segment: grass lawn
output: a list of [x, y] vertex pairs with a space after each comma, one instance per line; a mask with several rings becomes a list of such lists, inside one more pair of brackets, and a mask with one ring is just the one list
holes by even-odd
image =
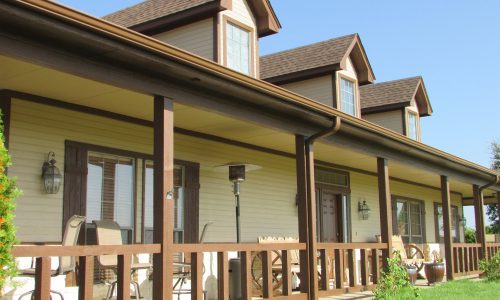
[[[476, 299], [500, 299], [500, 280], [492, 281], [482, 281], [460, 280], [456, 280], [450, 282], [444, 283], [432, 288], [423, 288], [419, 289], [420, 297], [416, 298], [417, 299], [435, 299], [444, 300], [448, 299], [455, 300], [465, 299], [469, 300]], [[397, 299], [415, 299], [414, 293], [409, 290], [406, 290], [395, 298]]]

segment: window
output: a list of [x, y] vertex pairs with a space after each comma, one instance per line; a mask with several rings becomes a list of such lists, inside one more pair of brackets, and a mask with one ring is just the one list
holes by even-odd
[[226, 22], [226, 43], [227, 67], [245, 74], [250, 75], [251, 73], [251, 66], [250, 31], [244, 29], [229, 22]]
[[[184, 199], [185, 191], [185, 175], [184, 167], [179, 165], [175, 165], [174, 170], [174, 243], [183, 243], [185, 238], [184, 229], [184, 225], [185, 203]], [[153, 216], [154, 212], [153, 203], [153, 183], [154, 177], [153, 162], [146, 162], [145, 168], [144, 189], [144, 243], [153, 243]]]
[[132, 243], [133, 239], [134, 219], [134, 187], [135, 183], [134, 172], [134, 159], [126, 157], [117, 156], [101, 153], [89, 152], [88, 157], [87, 194], [86, 209], [87, 223], [91, 224], [93, 220], [112, 220], [118, 223], [122, 230], [122, 234], [124, 243]]
[[418, 119], [417, 114], [416, 114], [412, 112], [408, 112], [408, 137], [415, 140], [418, 140], [418, 125], [417, 123]]
[[425, 242], [424, 206], [424, 202], [419, 200], [413, 200], [397, 197], [393, 202], [393, 232], [396, 234], [401, 235], [404, 243], [415, 243], [420, 244]]
[[[436, 202], [434, 206], [435, 219], [436, 237], [436, 241], [442, 243], [444, 242], [444, 227], [443, 214], [442, 205]], [[460, 241], [459, 218], [458, 211], [458, 207], [451, 205], [451, 224], [452, 228], [451, 229], [453, 242], [457, 243]]]
[[342, 112], [355, 116], [357, 115], [357, 109], [355, 93], [355, 84], [353, 81], [345, 79], [346, 78], [341, 78], [340, 82], [341, 82], [340, 92], [341, 102], [340, 108]]

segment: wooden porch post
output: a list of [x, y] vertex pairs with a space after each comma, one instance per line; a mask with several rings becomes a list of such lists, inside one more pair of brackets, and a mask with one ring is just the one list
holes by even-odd
[[378, 157], [377, 160], [378, 184], [379, 196], [380, 218], [381, 236], [382, 243], [387, 243], [387, 249], [382, 250], [382, 265], [384, 270], [388, 270], [387, 269], [388, 264], [387, 259], [392, 256], [392, 218], [390, 190], [389, 178], [388, 161], [386, 158]]
[[[307, 189], [307, 181], [305, 143], [305, 137], [301, 135], [296, 135], [295, 139], [296, 153], [296, 166], [297, 188], [298, 223], [299, 238], [299, 242], [308, 244], [308, 237], [309, 233], [308, 226], [308, 212]], [[302, 293], [309, 293], [309, 274], [308, 249], [300, 252], [300, 287]]]
[[500, 227], [500, 192], [498, 192], [496, 193], [497, 205], [498, 219], [499, 225]]
[[310, 143], [306, 143], [305, 151], [306, 157], [307, 192], [307, 201], [308, 207], [307, 211], [308, 229], [308, 252], [309, 274], [309, 295], [309, 299], [318, 299], [318, 287], [317, 256], [317, 240], [316, 227], [317, 223], [316, 212], [315, 178], [314, 171], [314, 156], [313, 145]]
[[448, 177], [443, 175], [441, 177], [441, 187], [442, 209], [443, 218], [444, 236], [445, 257], [446, 263], [446, 272], [448, 280], [453, 280], [454, 278], [453, 253], [452, 244], [451, 219], [451, 214], [450, 191]]
[[161, 252], [153, 255], [153, 300], [172, 300], [173, 270], [173, 257], [172, 253], [173, 241], [173, 183], [173, 170], [174, 166], [173, 149], [173, 104], [172, 100], [159, 96], [154, 96], [154, 103], [154, 201], [153, 205], [154, 209], [154, 243], [161, 244]]
[[484, 202], [482, 194], [478, 185], [473, 185], [473, 189], [474, 207], [475, 213], [476, 235], [476, 242], [481, 244], [480, 259], [484, 259], [485, 257], [486, 251], [484, 223]]

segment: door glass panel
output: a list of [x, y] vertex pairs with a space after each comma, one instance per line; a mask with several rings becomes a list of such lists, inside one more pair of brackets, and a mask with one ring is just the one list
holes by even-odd
[[398, 234], [402, 236], [407, 236], [409, 232], [408, 223], [408, 212], [407, 203], [405, 202], [397, 201], [396, 209], [397, 209], [396, 213], [397, 217], [398, 230]]

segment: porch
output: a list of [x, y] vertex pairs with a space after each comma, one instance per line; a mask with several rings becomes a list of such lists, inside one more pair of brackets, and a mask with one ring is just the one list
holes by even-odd
[[[489, 183], [495, 177], [486, 170], [411, 141], [364, 121], [356, 119], [302, 97], [225, 69], [155, 41], [145, 40], [154, 52], [123, 40], [103, 40], [102, 32], [78, 27], [91, 22], [83, 16], [80, 25], [68, 25], [55, 16], [33, 16], [24, 8], [2, 2], [0, 12], [10, 12], [0, 22], [1, 103], [13, 165], [9, 170], [25, 193], [19, 200], [16, 223], [22, 244], [12, 251], [16, 257], [36, 257], [35, 296], [39, 299], [49, 299], [51, 257], [76, 256], [79, 261], [76, 291], [81, 299], [95, 299], [95, 256], [117, 255], [118, 300], [130, 298], [130, 262], [142, 253], [152, 257], [152, 276], [147, 275], [142, 282], [150, 287], [153, 299], [173, 299], [176, 268], [174, 258], [181, 257], [190, 267], [189, 298], [202, 299], [207, 288], [205, 282], [209, 274], [217, 274], [215, 288], [218, 299], [229, 299], [229, 258], [240, 255], [242, 297], [315, 299], [319, 297], [375, 288], [381, 264], [392, 250], [391, 237], [396, 230], [409, 242], [440, 244], [439, 223], [430, 212], [436, 201], [442, 206], [443, 242], [450, 271], [453, 252], [458, 265], [473, 251], [452, 251], [453, 227], [457, 241], [463, 240], [450, 206], [462, 207], [462, 196], [471, 196], [480, 210], [483, 192], [490, 194], [497, 192]], [[241, 211], [242, 244], [235, 244], [234, 197], [226, 171], [220, 172], [216, 168], [232, 162], [250, 163], [261, 166], [260, 170], [248, 173], [242, 188]], [[115, 220], [122, 228], [124, 245], [92, 245], [92, 220]], [[40, 176], [40, 168], [48, 152], [56, 152], [59, 168], [64, 171], [61, 192], [47, 195]], [[74, 214], [88, 216], [79, 246], [52, 246], [61, 242], [65, 222]], [[258, 236], [291, 237], [299, 240], [291, 243], [256, 244]], [[214, 221], [203, 244], [196, 243], [203, 225]], [[255, 280], [253, 257], [260, 252], [260, 279]], [[371, 214], [367, 220], [360, 216], [359, 204], [368, 204]], [[295, 291], [294, 273], [298, 273], [301, 283]], [[65, 35], [54, 34], [55, 28], [66, 28]], [[298, 264], [292, 265], [292, 253], [298, 253]], [[281, 258], [281, 264], [273, 264], [277, 253]], [[255, 282], [261, 285], [260, 291], [254, 291]], [[472, 259], [463, 266], [476, 265]]]

